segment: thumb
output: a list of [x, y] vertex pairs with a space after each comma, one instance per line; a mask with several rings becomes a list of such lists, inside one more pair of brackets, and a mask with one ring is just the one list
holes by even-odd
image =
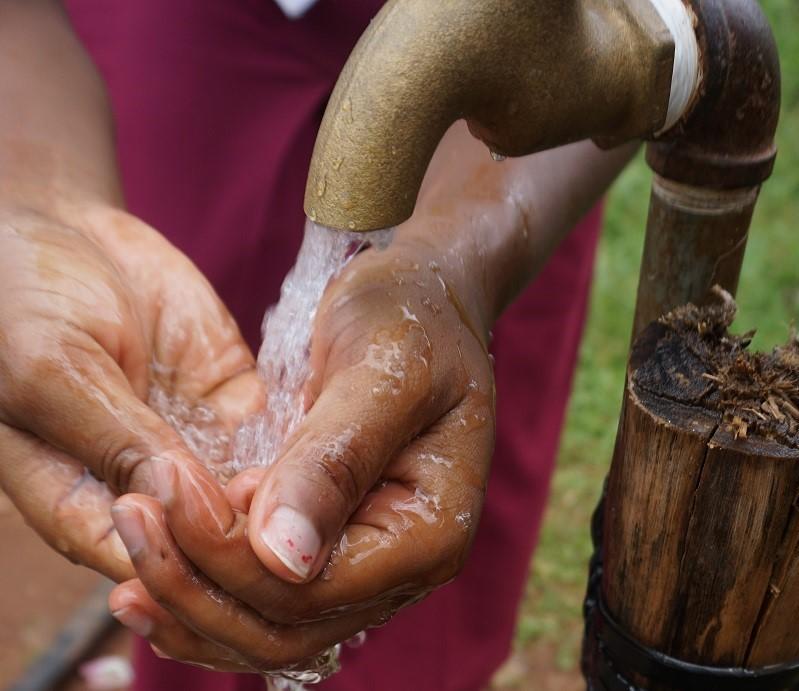
[[71, 560], [93, 569], [117, 581], [132, 578], [135, 574], [124, 546], [113, 526], [110, 509], [114, 498], [108, 488], [89, 475], [81, 464], [32, 436], [0, 424], [0, 447], [3, 452], [3, 461], [0, 465], [0, 485], [29, 525], [53, 548]]
[[19, 365], [13, 373], [0, 361], [0, 420], [15, 428], [27, 431], [79, 461], [98, 478], [104, 480], [116, 494], [133, 491], [154, 495], [158, 493], [146, 460], [163, 455], [179, 462], [195, 462], [176, 432], [136, 395], [129, 381], [114, 359], [91, 336], [80, 334], [81, 341], [67, 346], [59, 344], [57, 353], [52, 358], [15, 358]]
[[329, 382], [290, 441], [286, 452], [265, 475], [255, 493], [250, 507], [248, 533], [251, 545], [261, 561], [276, 575], [291, 582], [310, 581], [323, 569], [342, 530], [365, 496], [379, 481], [384, 468], [399, 451], [425, 427], [429, 420], [436, 419], [452, 405], [445, 396], [432, 396], [430, 375], [424, 362], [410, 359], [403, 364], [403, 375], [397, 387], [380, 387], [384, 373], [367, 366], [356, 366], [337, 373]]

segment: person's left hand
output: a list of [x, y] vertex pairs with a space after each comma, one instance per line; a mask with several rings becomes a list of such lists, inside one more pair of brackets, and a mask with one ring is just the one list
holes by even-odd
[[[117, 494], [131, 491], [151, 493], [150, 458], [167, 456], [181, 463], [200, 465], [198, 454], [210, 463], [221, 460], [242, 419], [263, 408], [263, 388], [255, 369], [255, 361], [232, 317], [198, 269], [161, 235], [133, 215], [101, 202], [75, 204], [51, 194], [49, 208], [0, 201], [0, 487], [34, 530], [56, 551], [117, 581], [134, 576], [128, 556], [114, 529], [109, 511]], [[186, 433], [183, 440], [168, 422], [180, 423]], [[209, 443], [194, 434], [201, 423]]]
[[367, 628], [385, 623], [398, 610], [452, 579], [464, 564], [480, 515], [494, 442], [494, 391], [486, 319], [481, 312], [482, 280], [456, 256], [442, 257], [416, 234], [402, 233], [387, 251], [363, 251], [327, 289], [316, 321], [311, 356], [315, 375], [308, 384], [309, 412], [272, 468], [253, 468], [234, 478], [225, 491], [203, 470], [157, 460], [158, 483], [172, 488], [159, 503], [137, 494], [119, 498], [114, 508], [115, 524], [130, 553], [139, 578], [117, 587], [111, 597], [111, 609], [133, 608], [147, 624], [148, 638], [167, 657], [222, 669], [265, 672], [303, 664], [324, 649]]

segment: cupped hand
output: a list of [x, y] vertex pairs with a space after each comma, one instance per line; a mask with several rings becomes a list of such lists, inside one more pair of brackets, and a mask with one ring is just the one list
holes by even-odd
[[199, 271], [158, 233], [123, 211], [96, 206], [51, 215], [20, 208], [0, 208], [0, 452], [0, 485], [33, 527], [58, 551], [115, 579], [130, 578], [134, 572], [111, 521], [110, 508], [117, 493], [133, 490], [151, 494], [156, 491], [148, 465], [152, 458], [169, 458], [178, 464], [196, 464], [192, 450], [147, 403], [152, 391], [158, 391], [161, 404], [177, 402], [189, 426], [193, 415], [213, 419], [218, 440], [232, 434], [240, 420], [263, 402], [252, 358], [234, 322]]
[[[452, 579], [464, 563], [481, 511], [494, 441], [494, 389], [485, 322], [480, 309], [481, 282], [455, 254], [443, 258], [417, 234], [401, 233], [389, 250], [362, 252], [328, 288], [317, 316], [311, 352], [314, 375], [308, 385], [309, 412], [271, 469], [253, 468], [233, 479], [224, 493], [204, 470], [159, 459], [153, 466], [161, 485], [170, 489], [163, 497], [163, 511], [148, 498], [129, 495], [115, 505], [115, 520], [141, 580], [121, 585], [112, 595], [112, 605], [132, 608], [141, 632], [169, 657], [220, 668], [265, 671], [289, 667], [369, 627], [385, 623], [398, 610]], [[176, 622], [187, 624], [198, 638], [187, 637]]]

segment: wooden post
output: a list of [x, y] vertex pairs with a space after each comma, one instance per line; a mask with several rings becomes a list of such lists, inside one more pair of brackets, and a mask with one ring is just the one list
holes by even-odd
[[[731, 296], [724, 294], [722, 306], [681, 308], [644, 330], [633, 346], [615, 454], [608, 482], [604, 516], [602, 593], [608, 610], [628, 635], [642, 644], [681, 660], [708, 666], [759, 667], [799, 660], [799, 345], [796, 340], [771, 354], [751, 354], [745, 349], [750, 339], [726, 333], [735, 311]], [[674, 687], [653, 683], [644, 688], [675, 691]]]
[[[586, 638], [583, 666], [591, 691], [629, 690], [631, 683], [657, 691], [710, 691], [752, 689], [752, 676], [739, 671], [799, 660], [799, 497], [799, 346], [795, 343], [768, 357], [745, 353], [746, 338], [731, 338], [726, 332], [735, 311], [729, 293], [735, 292], [758, 189], [771, 173], [776, 152], [774, 141], [780, 102], [779, 62], [773, 36], [757, 0], [686, 0], [694, 12], [703, 63], [702, 94], [684, 121], [648, 146], [647, 159], [655, 176], [633, 330], [634, 345], [628, 371], [618, 436], [603, 509], [596, 513], [594, 536], [602, 535], [601, 549], [594, 555], [586, 605]], [[729, 290], [722, 307], [678, 308], [687, 303], [707, 305], [714, 284]], [[797, 684], [799, 668], [790, 667], [791, 680], [770, 670], [769, 690]], [[694, 663], [714, 670], [687, 669], [684, 663]], [[649, 325], [670, 311], [665, 321]]]

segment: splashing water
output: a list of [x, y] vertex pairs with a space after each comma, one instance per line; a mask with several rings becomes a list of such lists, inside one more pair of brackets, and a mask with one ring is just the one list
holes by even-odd
[[304, 387], [310, 375], [310, 351], [313, 326], [320, 301], [329, 282], [340, 273], [352, 257], [366, 245], [384, 248], [392, 241], [393, 229], [368, 233], [334, 232], [309, 220], [306, 224], [304, 240], [294, 267], [284, 281], [279, 302], [267, 311], [262, 328], [263, 341], [258, 358], [259, 375], [266, 387], [266, 415], [244, 426], [237, 435], [232, 470], [236, 472], [255, 465], [267, 466], [275, 461], [284, 442], [304, 417], [306, 406]]
[[[320, 301], [329, 282], [341, 272], [356, 253], [367, 246], [385, 250], [393, 236], [393, 229], [361, 233], [334, 231], [309, 220], [306, 224], [304, 239], [294, 267], [284, 281], [279, 302], [267, 310], [262, 327], [263, 342], [258, 357], [258, 371], [266, 392], [266, 413], [243, 424], [232, 441], [220, 426], [212, 410], [204, 405], [195, 405], [170, 393], [157, 383], [151, 384], [148, 404], [180, 434], [190, 451], [224, 482], [243, 470], [255, 466], [267, 466], [275, 461], [284, 442], [305, 415], [304, 387], [310, 375], [310, 348], [314, 322]], [[169, 381], [171, 371], [158, 363], [152, 363], [155, 381]]]
[[[265, 415], [248, 421], [239, 429], [233, 441], [221, 434], [211, 410], [203, 407], [192, 408], [188, 403], [170, 395], [157, 385], [150, 388], [149, 404], [181, 434], [191, 451], [223, 481], [252, 466], [268, 466], [276, 460], [283, 444], [304, 417], [306, 408], [304, 388], [310, 375], [310, 352], [314, 323], [320, 301], [329, 282], [339, 274], [355, 254], [367, 245], [382, 249], [390, 245], [394, 229], [364, 233], [334, 231], [308, 220], [302, 245], [294, 267], [284, 281], [279, 302], [267, 310], [262, 327], [263, 342], [258, 357], [258, 371], [266, 392]], [[339, 670], [338, 655], [341, 646], [336, 646], [316, 657], [311, 670], [292, 669], [266, 676], [267, 686], [282, 691], [300, 691], [306, 683], [317, 683]]]
[[[259, 375], [266, 385], [267, 402], [265, 419], [257, 421], [250, 442], [255, 444], [255, 465], [269, 465], [275, 461], [283, 444], [305, 415], [304, 387], [310, 375], [310, 350], [313, 327], [319, 304], [329, 281], [340, 273], [351, 258], [368, 243], [380, 249], [388, 246], [393, 236], [393, 229], [369, 233], [365, 235], [332, 231], [309, 220], [306, 225], [305, 236], [296, 264], [283, 283], [279, 302], [266, 313], [263, 326], [263, 342], [258, 358]], [[317, 683], [339, 670], [339, 645], [320, 656], [312, 670], [284, 672], [274, 686], [291, 691], [303, 689], [304, 683]], [[238, 465], [253, 465], [252, 455], [241, 458], [238, 452], [234, 461]]]

